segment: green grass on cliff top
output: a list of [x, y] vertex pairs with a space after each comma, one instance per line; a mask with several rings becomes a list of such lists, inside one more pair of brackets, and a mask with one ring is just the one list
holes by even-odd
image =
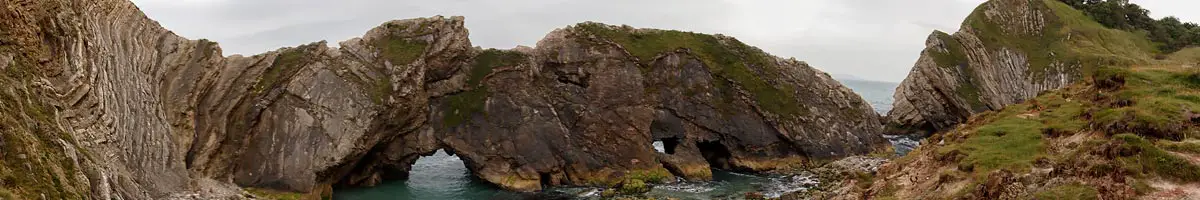
[[[716, 80], [729, 80], [751, 93], [752, 97], [763, 110], [785, 117], [792, 117], [806, 114], [805, 106], [796, 100], [795, 88], [789, 84], [773, 83], [769, 80], [780, 80], [784, 71], [775, 62], [774, 58], [758, 49], [731, 38], [721, 38], [717, 36], [683, 31], [636, 29], [629, 27], [618, 27], [589, 22], [575, 25], [575, 29], [621, 45], [626, 51], [640, 60], [645, 68], [659, 54], [685, 48], [696, 56], [714, 73]], [[723, 84], [717, 84], [718, 87], [729, 87]]]
[[260, 94], [282, 86], [305, 65], [316, 62], [317, 58], [313, 53], [321, 44], [317, 43], [312, 43], [293, 48], [288, 48], [280, 50], [280, 52], [275, 58], [270, 66], [264, 71], [262, 76], [258, 80], [252, 91], [257, 94]]
[[[999, 111], [993, 111], [974, 116], [972, 121], [940, 136], [947, 144], [934, 149], [939, 160], [952, 161], [959, 171], [966, 171], [974, 183], [983, 182], [989, 173], [1003, 169], [1019, 174], [1028, 172], [1040, 159], [1052, 162], [1070, 162], [1075, 154], [1048, 154], [1047, 150], [1050, 139], [1078, 134], [1102, 133], [1109, 136], [1082, 142], [1080, 147], [1071, 147], [1078, 153], [1100, 152], [1099, 144], [1110, 143], [1118, 144], [1124, 153], [1112, 160], [1116, 166], [1107, 173], [1121, 173], [1142, 179], [1156, 177], [1188, 183], [1200, 182], [1200, 166], [1177, 154], [1200, 156], [1200, 126], [1186, 112], [1200, 110], [1200, 68], [1174, 66], [1140, 66], [1129, 68], [1106, 67], [1096, 72], [1092, 80], [1124, 80], [1118, 88], [1104, 89], [1095, 81], [1076, 84], [1065, 89], [1050, 91], [1023, 103], [1009, 106]], [[1061, 195], [1081, 188], [1072, 185], [1047, 190], [1036, 195]], [[912, 159], [901, 158], [896, 162], [908, 162]]]
[[1102, 66], [1120, 66], [1146, 62], [1158, 51], [1154, 44], [1144, 34], [1106, 28], [1083, 13], [1055, 0], [1042, 0], [1040, 4], [1035, 0], [1032, 5], [1037, 10], [1049, 14], [1044, 17], [1046, 25], [1036, 34], [1009, 32], [995, 19], [988, 19], [984, 13], [988, 6], [980, 6], [963, 24], [972, 28], [976, 35], [991, 52], [997, 52], [1002, 48], [1023, 52], [1028, 58], [1029, 74], [1040, 75], [1055, 69], [1050, 67], [1056, 63], [1069, 65], [1078, 63], [1085, 69], [1078, 69], [1085, 73]]
[[[933, 58], [935, 63], [940, 67], [949, 68], [955, 68], [963, 71], [964, 74], [970, 75], [974, 74], [973, 69], [969, 64], [969, 60], [966, 55], [966, 51], [962, 43], [950, 35], [943, 32], [937, 31], [935, 33], [939, 40], [943, 41], [946, 48], [946, 52], [936, 51], [928, 51], [929, 55]], [[986, 105], [980, 100], [980, 90], [973, 84], [962, 84], [955, 91], [958, 96], [963, 97], [974, 111], [982, 111], [987, 109]], [[974, 76], [966, 76], [968, 83], [974, 83]]]
[[442, 110], [448, 113], [444, 113], [442, 120], [443, 127], [455, 127], [471, 119], [471, 117], [477, 114], [484, 114], [487, 99], [489, 91], [484, 81], [487, 75], [491, 74], [496, 67], [514, 66], [526, 62], [526, 56], [518, 52], [493, 49], [488, 49], [481, 52], [476, 58], [469, 71], [467, 83], [468, 91], [448, 96]]
[[1004, 169], [1017, 172], [1028, 170], [1036, 159], [1047, 156], [1044, 153], [1045, 146], [1043, 133], [1047, 130], [1072, 133], [1080, 131], [1086, 124], [1083, 119], [1079, 117], [1083, 111], [1083, 105], [1079, 101], [1064, 97], [1056, 93], [1052, 93], [1033, 100], [1038, 105], [1020, 104], [1010, 106], [1000, 111], [980, 116], [984, 122], [966, 129], [960, 134], [968, 134], [961, 143], [956, 143], [940, 149], [938, 153], [950, 156], [958, 156], [952, 154], [961, 154], [965, 157], [958, 161], [961, 167], [985, 174], [993, 170]]
[[[1121, 30], [1106, 28], [1083, 13], [1055, 0], [1034, 0], [1031, 6], [1036, 10], [1049, 14], [1044, 17], [1045, 26], [1034, 33], [1020, 33], [1007, 30], [998, 19], [990, 19], [984, 14], [988, 6], [984, 5], [977, 8], [963, 23], [964, 28], [968, 26], [993, 55], [1002, 50], [1010, 50], [1023, 53], [1027, 59], [1028, 68], [1026, 72], [1036, 79], [1052, 73], [1079, 74], [1086, 76], [1098, 67], [1109, 66], [1123, 66], [1149, 62], [1151, 56], [1158, 53], [1156, 45], [1148, 39], [1144, 33], [1134, 33]], [[987, 110], [980, 98], [980, 90], [974, 86], [977, 82], [974, 77], [973, 66], [968, 65], [969, 61], [966, 50], [961, 42], [948, 34], [937, 32], [937, 37], [946, 43], [948, 52], [929, 52], [931, 56], [940, 67], [957, 68], [968, 75], [964, 81], [972, 84], [961, 84], [954, 93], [967, 101], [974, 110]], [[1077, 65], [1081, 68], [1066, 68]]]
[[393, 35], [389, 35], [377, 41], [375, 45], [381, 50], [381, 56], [394, 65], [407, 65], [419, 59], [424, 53], [428, 45], [426, 42], [419, 40], [409, 39]]
[[1174, 155], [1176, 153], [1197, 155], [1191, 144], [1179, 141], [1193, 141], [1200, 137], [1200, 128], [1198, 123], [1185, 114], [1200, 109], [1200, 68], [1184, 68], [1176, 66], [1141, 66], [1130, 69], [1116, 68], [1105, 68], [1101, 77], [1123, 77], [1125, 83], [1119, 90], [1097, 94], [1098, 98], [1104, 101], [1093, 108], [1092, 127], [1113, 136], [1114, 140], [1121, 141], [1124, 149], [1135, 149], [1135, 154], [1118, 158], [1125, 170], [1137, 175], [1162, 177], [1167, 179], [1188, 182], [1200, 182], [1200, 167], [1184, 158]]
[[[418, 40], [411, 40], [400, 36], [392, 35], [387, 35], [381, 39], [377, 40], [374, 45], [379, 48], [381, 57], [395, 66], [407, 65], [416, 61], [424, 54], [428, 46], [426, 42]], [[383, 104], [392, 92], [393, 84], [389, 77], [383, 77], [368, 84], [370, 92], [369, 93], [373, 101], [377, 104]]]
[[1123, 131], [1154, 137], [1166, 138], [1175, 140], [1200, 137], [1195, 129], [1195, 123], [1185, 114], [1189, 111], [1194, 113], [1200, 110], [1200, 68], [1188, 68], [1147, 66], [1133, 69], [1117, 69], [1116, 75], [1125, 77], [1126, 83], [1121, 90], [1104, 95], [1118, 102], [1126, 102], [1130, 105], [1103, 109], [1095, 114], [1094, 120], [1098, 125], [1117, 127], [1124, 127]]
[[[1135, 64], [1152, 62], [1151, 56], [1159, 53], [1156, 44], [1150, 41], [1144, 33], [1134, 33], [1105, 27], [1079, 11], [1056, 0], [1032, 0], [1030, 6], [1036, 11], [1047, 13], [1042, 20], [1045, 24], [1042, 29], [1029, 32], [1020, 32], [1018, 27], [1007, 27], [1000, 18], [988, 18], [985, 12], [991, 4], [1007, 3], [993, 0], [980, 6], [961, 24], [971, 33], [979, 39], [989, 53], [994, 56], [1006, 50], [1019, 52], [1026, 57], [1029, 77], [1039, 80], [1047, 74], [1075, 74], [1086, 76], [1100, 67], [1111, 66], [1127, 66]], [[940, 32], [935, 32], [937, 38], [944, 42], [946, 52], [934, 51], [927, 51], [933, 60], [939, 67], [952, 68], [967, 75], [961, 80], [966, 84], [959, 84], [953, 94], [966, 100], [972, 110], [983, 111], [988, 109], [981, 99], [981, 90], [977, 87], [976, 66], [970, 66], [968, 53], [964, 43], [953, 36]]]
[[1119, 158], [1126, 170], [1137, 173], [1139, 173], [1134, 175], [1155, 175], [1169, 179], [1186, 182], [1195, 182], [1200, 181], [1200, 166], [1198, 166], [1187, 159], [1176, 156], [1160, 147], [1156, 146], [1144, 137], [1132, 134], [1121, 134], [1114, 136], [1114, 139], [1124, 142], [1124, 148], [1135, 150], [1137, 153], [1131, 156], [1123, 157]]

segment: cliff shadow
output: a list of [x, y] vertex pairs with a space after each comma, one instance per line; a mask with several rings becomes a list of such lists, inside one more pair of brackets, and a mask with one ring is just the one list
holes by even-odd
[[697, 141], [696, 144], [701, 154], [705, 160], [713, 168], [725, 170], [731, 170], [732, 166], [729, 162], [732, 156], [731, 152], [730, 152], [726, 146], [720, 143], [720, 141]]

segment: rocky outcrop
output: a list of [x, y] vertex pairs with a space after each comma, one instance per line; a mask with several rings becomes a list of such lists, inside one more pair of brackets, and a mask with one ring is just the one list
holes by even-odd
[[[177, 36], [145, 17], [128, 1], [33, 1], [29, 2], [5, 2], [9, 16], [6, 38], [33, 41], [12, 45], [19, 48], [6, 53], [26, 53], [25, 59], [36, 60], [55, 102], [61, 111], [52, 121], [89, 153], [79, 164], [95, 197], [144, 199], [186, 196], [214, 188], [258, 187], [303, 192], [322, 190], [336, 183], [356, 185], [375, 183], [386, 178], [401, 178], [409, 165], [421, 154], [433, 152], [438, 146], [425, 122], [428, 117], [426, 84], [438, 81], [438, 74], [464, 66], [473, 51], [461, 18], [430, 18], [388, 22], [359, 39], [343, 42], [341, 49], [331, 49], [323, 42], [251, 56], [222, 57], [219, 47], [213, 42], [188, 40]], [[237, 193], [212, 195], [241, 196]]]
[[927, 38], [926, 47], [908, 76], [897, 89], [894, 98], [893, 109], [887, 115], [891, 135], [918, 132], [927, 134], [952, 128], [972, 115], [985, 111], [994, 110], [1032, 98], [1043, 91], [1061, 88], [1080, 80], [1082, 76], [1100, 66], [1127, 63], [1146, 58], [1153, 47], [1125, 39], [1123, 33], [1101, 27], [1075, 11], [1056, 2], [1039, 0], [992, 0], [981, 5], [963, 24], [959, 32], [952, 35], [936, 31]]
[[[813, 158], [827, 158], [866, 153], [881, 146], [878, 122], [865, 102], [825, 74], [795, 60], [775, 58], [729, 37], [583, 23], [550, 33], [534, 48], [513, 51], [487, 50], [478, 56], [467, 77], [453, 79], [467, 82], [468, 90], [435, 99], [433, 123], [448, 148], [463, 157], [476, 174], [485, 179], [511, 189], [530, 190], [546, 185], [589, 185], [614, 181], [630, 174], [637, 176], [663, 174], [667, 171], [690, 180], [711, 179], [710, 167], [752, 171], [767, 171], [795, 166]], [[796, 99], [783, 99], [788, 109], [768, 110], [766, 103], [757, 99], [756, 93], [776, 92]], [[673, 47], [645, 47], [622, 39], [629, 36], [658, 40], [685, 40]], [[723, 66], [714, 66], [713, 56], [720, 56], [735, 65], [741, 65], [749, 77], [736, 77]], [[663, 141], [668, 152], [656, 154], [651, 145], [655, 141]], [[759, 86], [748, 81], [771, 82], [772, 88], [745, 88]], [[652, 57], [637, 57], [639, 52], [650, 52]], [[712, 43], [690, 43], [686, 40], [707, 41]]]
[[[240, 198], [239, 186], [321, 194], [334, 186], [368, 186], [390, 179], [404, 179], [414, 160], [442, 148], [461, 157], [478, 177], [511, 190], [532, 191], [547, 185], [603, 185], [622, 180], [673, 181], [672, 175], [700, 181], [710, 178], [709, 167], [753, 171], [765, 171], [799, 166], [807, 161], [867, 153], [886, 144], [880, 136], [881, 124], [867, 103], [827, 75], [796, 60], [776, 58], [730, 37], [585, 23], [552, 32], [534, 48], [484, 50], [472, 47], [462, 17], [439, 17], [392, 21], [332, 48], [321, 42], [254, 55], [224, 57], [216, 42], [182, 39], [144, 16], [132, 3], [122, 0], [58, 0], [40, 1], [6, 0], [1, 10], [0, 69], [13, 71], [0, 80], [12, 85], [2, 102], [5, 137], [0, 143], [23, 155], [38, 154], [33, 163], [48, 170], [29, 180], [58, 181], [68, 188], [48, 195], [67, 198], [85, 196], [103, 199]], [[6, 192], [21, 196], [47, 195], [24, 180], [3, 182]], [[2, 152], [4, 172], [25, 172], [35, 167]], [[660, 154], [650, 146], [656, 140], [669, 144], [668, 151]]]

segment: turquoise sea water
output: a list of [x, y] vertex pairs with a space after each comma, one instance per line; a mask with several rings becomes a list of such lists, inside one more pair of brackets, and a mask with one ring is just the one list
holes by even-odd
[[876, 111], [882, 115], [891, 110], [891, 105], [893, 101], [893, 94], [895, 89], [898, 85], [898, 83], [863, 80], [841, 80], [842, 84], [850, 88], [862, 96], [864, 100], [869, 102]]
[[[422, 200], [494, 199], [509, 200], [538, 199], [599, 199], [600, 188], [554, 188], [538, 193], [521, 193], [504, 191], [471, 175], [460, 158], [439, 151], [433, 155], [420, 158], [413, 167], [408, 180], [393, 181], [369, 188], [336, 189], [334, 199], [343, 200], [403, 200], [407, 199]], [[681, 199], [742, 199], [746, 192], [759, 192], [769, 197], [793, 191], [806, 189], [817, 185], [817, 179], [807, 175], [783, 176], [773, 176], [744, 174], [718, 170], [713, 170], [714, 182], [682, 182], [655, 186], [647, 195], [651, 197], [671, 197]], [[847, 80], [842, 82], [863, 96], [881, 115], [890, 109], [892, 91], [897, 84], [893, 83]], [[906, 152], [915, 146], [915, 138], [907, 137], [889, 137], [898, 150]], [[656, 149], [661, 149], [661, 144], [656, 144]]]

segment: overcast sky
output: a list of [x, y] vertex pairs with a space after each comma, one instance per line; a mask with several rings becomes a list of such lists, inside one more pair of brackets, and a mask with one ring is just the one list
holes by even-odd
[[[794, 57], [832, 74], [850, 75], [864, 79], [898, 82], [904, 78], [924, 47], [924, 40], [934, 29], [954, 33], [961, 22], [982, 0], [593, 0], [436, 0], [416, 1], [370, 0], [132, 0], [149, 16], [180, 35], [193, 39], [205, 38], [219, 42], [227, 55], [238, 54], [255, 54], [284, 47], [324, 40], [333, 43], [360, 36], [370, 29], [388, 20], [434, 16], [465, 16], [472, 43], [478, 47], [507, 49], [520, 45], [532, 46], [551, 30], [584, 21], [593, 21], [611, 24], [626, 24], [637, 27], [682, 30], [730, 35], [780, 57]], [[1200, 0], [1134, 0], [1158, 16], [1175, 15], [1186, 21], [1200, 21]]]

